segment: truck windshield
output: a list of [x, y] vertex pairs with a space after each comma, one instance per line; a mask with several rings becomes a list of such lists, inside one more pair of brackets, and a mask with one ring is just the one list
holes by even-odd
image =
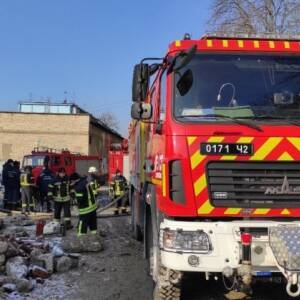
[[23, 160], [23, 167], [28, 166], [36, 167], [37, 166], [43, 166], [43, 164], [45, 156], [41, 156], [31, 155], [29, 156], [25, 156]]
[[[219, 118], [217, 116], [226, 116], [232, 118], [264, 119], [270, 121], [277, 118], [280, 119], [298, 119], [300, 116], [300, 56], [292, 55], [288, 56], [282, 55], [219, 54], [197, 54], [191, 62], [183, 69], [175, 73], [174, 88], [174, 99], [173, 112], [176, 118], [182, 121], [211, 121]], [[224, 117], [219, 119], [224, 121]]]

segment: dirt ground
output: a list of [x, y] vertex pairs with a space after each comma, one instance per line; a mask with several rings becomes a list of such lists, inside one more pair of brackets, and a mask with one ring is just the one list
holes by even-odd
[[[99, 228], [103, 230], [106, 234], [104, 240], [105, 250], [96, 254], [83, 255], [83, 267], [59, 276], [64, 282], [63, 290], [69, 292], [61, 299], [118, 300], [151, 300], [152, 282], [147, 273], [146, 261], [142, 257], [142, 245], [134, 240], [130, 237], [129, 222], [129, 217], [119, 217], [115, 218], [109, 218], [99, 219]], [[183, 300], [224, 300], [224, 291], [222, 283], [213, 281], [207, 282], [200, 276], [193, 274], [189, 274], [184, 277], [183, 288]], [[291, 299], [286, 296], [284, 285], [276, 284], [262, 283], [254, 286], [254, 297], [251, 299], [260, 300], [282, 300]], [[42, 299], [59, 299], [59, 297], [50, 298], [54, 295], [48, 294]], [[54, 288], [49, 288], [50, 293]]]

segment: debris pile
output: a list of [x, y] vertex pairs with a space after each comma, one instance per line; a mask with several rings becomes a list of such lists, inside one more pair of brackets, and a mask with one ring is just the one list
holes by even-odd
[[80, 254], [76, 253], [68, 253], [61, 248], [59, 242], [41, 237], [35, 237], [35, 227], [34, 222], [25, 216], [18, 216], [16, 217], [10, 217], [5, 220], [5, 228], [1, 231], [0, 238], [0, 299], [3, 293], [27, 293], [31, 291], [40, 284], [42, 284], [54, 273], [59, 273], [66, 272], [71, 269], [79, 266]]

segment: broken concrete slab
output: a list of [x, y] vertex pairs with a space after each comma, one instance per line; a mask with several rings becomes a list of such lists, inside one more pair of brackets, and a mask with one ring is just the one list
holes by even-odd
[[12, 277], [15, 278], [25, 278], [28, 272], [28, 268], [26, 264], [26, 262], [24, 258], [20, 256], [15, 256], [17, 257], [10, 258], [6, 263], [6, 271], [7, 275]]
[[18, 291], [18, 292], [23, 293], [27, 293], [31, 291], [32, 291], [33, 287], [32, 281], [24, 278], [20, 278], [15, 281], [16, 287]]
[[16, 285], [11, 283], [7, 283], [2, 286], [3, 291], [7, 293], [11, 293], [17, 289]]
[[72, 259], [66, 256], [61, 256], [63, 257], [56, 258], [55, 261], [55, 271], [59, 273], [65, 272], [71, 269], [72, 265]]
[[100, 236], [96, 235], [84, 235], [79, 237], [75, 236], [68, 236], [62, 239], [61, 245], [64, 251], [69, 252], [75, 252], [79, 253], [84, 252], [98, 252], [102, 250], [103, 250], [103, 246], [102, 241]]
[[8, 242], [6, 241], [0, 241], [0, 254], [5, 254], [8, 248]]
[[6, 258], [4, 254], [0, 254], [0, 266], [3, 266], [5, 263]]
[[53, 273], [54, 269], [54, 258], [52, 253], [46, 253], [41, 255], [40, 256], [39, 254], [38, 259], [44, 262], [44, 267], [48, 272]]

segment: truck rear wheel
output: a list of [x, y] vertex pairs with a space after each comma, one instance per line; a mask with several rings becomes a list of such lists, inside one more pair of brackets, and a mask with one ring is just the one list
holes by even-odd
[[146, 217], [146, 236], [147, 240], [146, 247], [146, 256], [148, 260], [149, 274], [153, 280], [153, 300], [180, 300], [181, 294], [181, 283], [182, 273], [174, 270], [169, 269], [161, 265], [160, 258], [159, 247], [155, 245], [154, 241], [153, 228], [151, 219], [151, 215], [148, 214]]

